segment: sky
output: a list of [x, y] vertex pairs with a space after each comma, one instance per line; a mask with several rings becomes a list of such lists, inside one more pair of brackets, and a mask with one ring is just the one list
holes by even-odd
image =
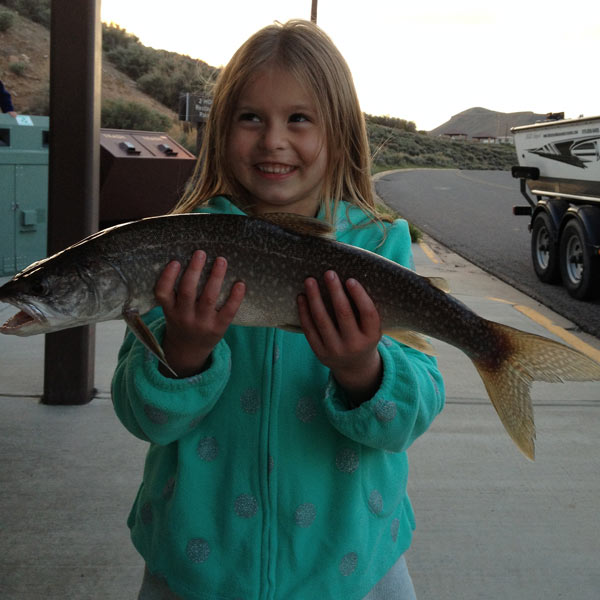
[[[532, 111], [537, 113], [564, 112], [566, 117], [593, 116], [600, 114], [600, 78], [595, 64], [600, 56], [600, 0], [591, 0], [551, 3], [544, 0], [387, 0], [319, 0], [317, 24], [329, 35], [345, 57], [351, 69], [363, 111], [375, 115], [387, 115], [415, 122], [418, 129], [430, 130], [442, 124], [456, 114], [475, 106], [502, 112]], [[239, 46], [258, 29], [275, 21], [284, 22], [292, 18], [310, 18], [311, 0], [101, 0], [101, 21], [115, 23], [138, 37], [144, 45], [188, 55], [214, 66], [225, 65]]]

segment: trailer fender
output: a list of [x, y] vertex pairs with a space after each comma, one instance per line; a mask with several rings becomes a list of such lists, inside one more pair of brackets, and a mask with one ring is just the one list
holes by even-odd
[[558, 242], [559, 234], [563, 217], [568, 210], [568, 203], [558, 199], [549, 199], [544, 197], [539, 199], [533, 212], [530, 224], [530, 231], [537, 215], [541, 212], [545, 212], [550, 217], [551, 221], [554, 226], [553, 230], [549, 232], [553, 237], [554, 242]]
[[600, 207], [586, 205], [581, 206], [571, 206], [563, 215], [560, 229], [562, 230], [570, 218], [577, 218], [583, 227], [585, 232], [588, 245], [594, 250], [594, 254], [598, 255], [600, 251]]

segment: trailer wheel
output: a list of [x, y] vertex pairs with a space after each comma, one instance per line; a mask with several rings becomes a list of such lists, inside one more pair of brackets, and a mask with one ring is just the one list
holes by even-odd
[[565, 226], [560, 238], [560, 269], [563, 283], [572, 297], [582, 300], [592, 298], [598, 293], [600, 284], [600, 267], [597, 260], [590, 251], [587, 242], [585, 232], [581, 224], [575, 219], [571, 219]]
[[535, 272], [539, 280], [545, 283], [556, 283], [560, 281], [560, 272], [558, 258], [558, 249], [552, 234], [554, 228], [550, 217], [544, 212], [540, 212], [534, 219], [532, 227], [531, 242], [531, 250], [532, 260]]

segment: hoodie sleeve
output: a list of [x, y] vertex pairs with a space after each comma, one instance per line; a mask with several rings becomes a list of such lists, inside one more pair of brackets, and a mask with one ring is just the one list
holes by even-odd
[[383, 361], [383, 378], [379, 389], [373, 397], [355, 409], [349, 410], [342, 390], [331, 376], [325, 395], [325, 411], [332, 425], [341, 433], [352, 440], [370, 447], [397, 452], [404, 451], [421, 435], [428, 429], [433, 420], [442, 409], [444, 404], [444, 389], [442, 377], [437, 368], [436, 360], [384, 336], [378, 348]]
[[[112, 384], [112, 397], [117, 416], [128, 430], [137, 437], [160, 445], [168, 444], [181, 438], [198, 424], [212, 409], [228, 383], [231, 372], [231, 355], [229, 346], [223, 338], [212, 352], [210, 366], [200, 374], [189, 378], [175, 379], [164, 377], [158, 369], [158, 361], [129, 330], [119, 353], [117, 365]], [[197, 212], [228, 214], [245, 214], [223, 196], [217, 196], [204, 206], [197, 208]], [[161, 308], [156, 308], [144, 315], [143, 319], [160, 344], [164, 336], [165, 321]]]
[[[231, 370], [230, 350], [225, 341], [221, 340], [214, 349], [209, 367], [200, 374], [188, 378], [174, 379], [162, 376], [158, 368], [158, 361], [132, 333], [128, 332], [119, 353], [117, 366], [112, 383], [112, 398], [116, 414], [127, 429], [138, 438], [161, 445], [166, 445], [186, 435], [214, 406], [227, 384]], [[161, 308], [156, 308], [142, 318], [160, 343], [164, 335], [165, 323]]]
[[[426, 431], [436, 416], [443, 409], [445, 397], [443, 379], [438, 369], [436, 359], [404, 345], [387, 336], [383, 336], [378, 346], [383, 363], [383, 377], [379, 388], [373, 397], [355, 409], [349, 411], [343, 390], [331, 375], [326, 391], [324, 402], [327, 416], [334, 427], [345, 436], [359, 443], [375, 448], [398, 452], [404, 451], [422, 434]], [[343, 240], [354, 245], [366, 248], [409, 268], [413, 268], [410, 234], [405, 220], [398, 220], [388, 227], [384, 242], [378, 246], [381, 236], [381, 231], [374, 231], [375, 226], [352, 229], [356, 234]]]

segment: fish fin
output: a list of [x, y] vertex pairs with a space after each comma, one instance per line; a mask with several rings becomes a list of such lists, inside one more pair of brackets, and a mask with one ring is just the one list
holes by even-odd
[[291, 232], [306, 235], [310, 235], [320, 237], [334, 237], [334, 228], [329, 224], [316, 218], [290, 213], [266, 213], [260, 215], [260, 218]]
[[175, 377], [178, 377], [177, 373], [171, 368], [167, 361], [162, 348], [150, 330], [142, 319], [138, 311], [134, 309], [127, 309], [123, 311], [123, 317], [128, 326], [140, 341]]
[[399, 329], [394, 329], [382, 332], [386, 335], [405, 345], [429, 355], [435, 355], [436, 353], [432, 345], [421, 335], [411, 330]]
[[600, 364], [584, 354], [559, 342], [547, 338], [517, 330], [498, 323], [488, 322], [494, 331], [503, 338], [505, 350], [504, 357], [491, 366], [489, 362], [473, 360], [494, 406], [505, 428], [523, 454], [530, 459], [534, 460], [535, 427], [530, 392], [532, 381], [556, 382], [573, 381], [589, 381], [600, 380]]
[[450, 293], [450, 286], [447, 280], [443, 278], [439, 277], [427, 277], [427, 279], [431, 285], [440, 290], [446, 293]]

